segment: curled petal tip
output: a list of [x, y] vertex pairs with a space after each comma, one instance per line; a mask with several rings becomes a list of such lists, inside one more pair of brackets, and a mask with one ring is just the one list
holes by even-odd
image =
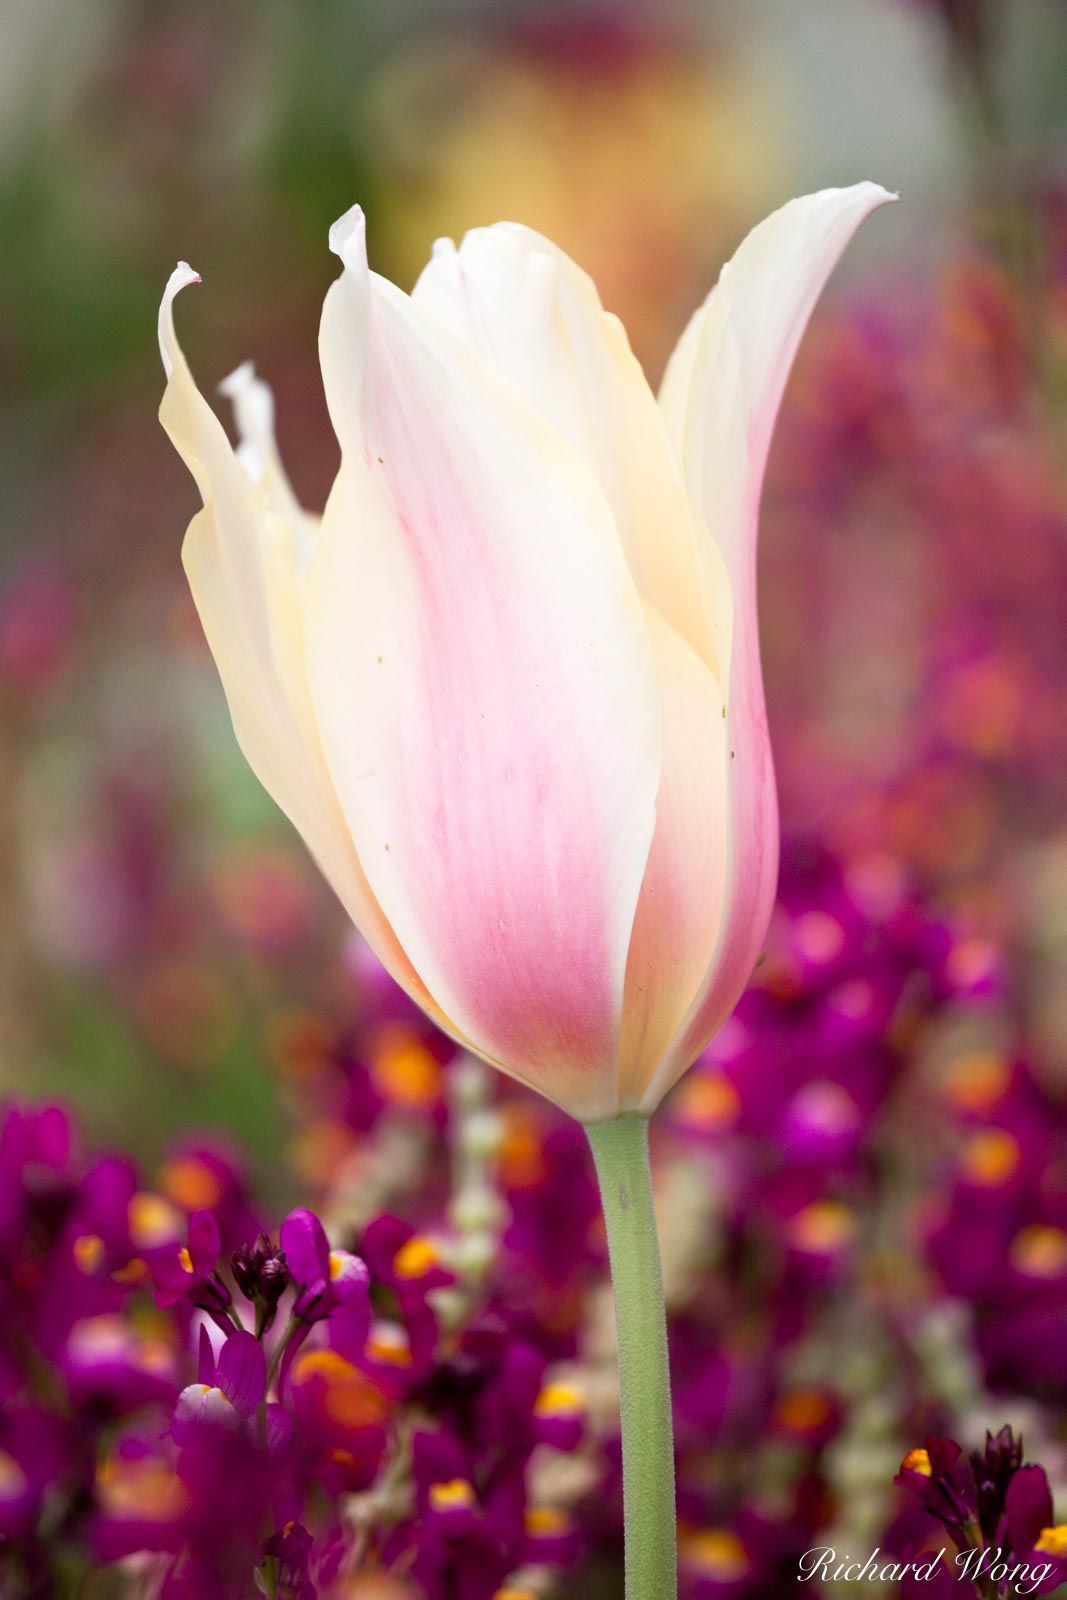
[[432, 259], [438, 260], [453, 258], [457, 253], [455, 242], [449, 237], [441, 237], [434, 241], [431, 253]]
[[901, 198], [897, 191], [890, 190], [884, 186], [873, 182], [869, 182], [863, 185], [873, 191], [876, 198], [876, 203], [880, 204], [896, 202]]
[[329, 236], [329, 249], [340, 258], [346, 267], [366, 267], [365, 218], [362, 208], [358, 204], [353, 206], [331, 225]]
[[178, 293], [190, 284], [202, 282], [200, 275], [186, 262], [180, 261], [173, 270], [168, 280], [160, 307], [158, 333], [161, 356], [167, 378], [171, 376], [173, 368], [173, 348], [175, 343], [171, 315], [171, 308]]
[[846, 194], [850, 192], [858, 197], [861, 193], [868, 201], [871, 209], [884, 204], [896, 202], [900, 198], [899, 194], [874, 181], [864, 180], [843, 191]]

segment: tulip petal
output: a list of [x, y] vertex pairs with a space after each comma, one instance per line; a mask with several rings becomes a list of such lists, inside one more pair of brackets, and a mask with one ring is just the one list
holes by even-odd
[[[312, 520], [299, 512], [277, 457], [262, 385], [245, 368], [226, 381], [237, 406], [244, 466], [235, 455], [220, 422], [198, 390], [176, 338], [171, 307], [180, 289], [200, 279], [183, 263], [172, 273], [159, 312], [159, 341], [168, 383], [159, 412], [162, 423], [197, 482], [205, 506], [188, 527], [182, 558], [205, 633], [222, 680], [238, 741], [254, 773], [298, 830], [348, 912], [392, 976], [446, 1029], [455, 1032], [411, 967], [370, 890], [353, 847], [324, 760], [308, 694], [300, 597], [314, 538]], [[255, 483], [247, 470], [257, 459], [261, 468]]]
[[638, 591], [722, 678], [729, 651], [730, 600], [721, 558], [686, 492], [653, 394], [618, 318], [603, 309], [593, 281], [564, 252], [533, 230], [512, 222], [468, 231], [458, 251], [450, 239], [439, 240], [411, 298], [495, 368], [548, 425], [565, 438], [590, 468], [608, 499]]
[[681, 1029], [713, 956], [722, 913], [725, 859], [728, 748], [723, 689], [696, 653], [655, 611], [646, 613], [657, 664], [664, 706], [664, 753], [655, 832], [634, 923], [627, 967], [625, 1017], [619, 1064], [620, 1103], [623, 1110], [639, 1107], [645, 1086]]
[[274, 400], [270, 387], [257, 376], [253, 362], [247, 360], [219, 383], [218, 389], [231, 403], [239, 439], [236, 455], [251, 482], [261, 486], [261, 498], [269, 509], [287, 517], [298, 533], [305, 524], [308, 531], [303, 542], [306, 559], [312, 521], [301, 509], [282, 465], [274, 430]]
[[309, 593], [309, 667], [324, 748], [368, 881], [421, 978], [479, 1052], [583, 1117], [611, 1114], [629, 934], [652, 835], [661, 757], [660, 697], [643, 613], [605, 500], [583, 463], [485, 363], [365, 266], [361, 215], [353, 211], [335, 228], [331, 241], [346, 267], [324, 305], [321, 351], [328, 402], [342, 449], [342, 469], [324, 517]]
[[759, 657], [756, 575], [757, 518], [763, 476], [774, 423], [796, 349], [821, 290], [858, 224], [874, 209], [894, 197], [875, 184], [865, 183], [846, 189], [829, 190], [791, 202], [754, 229], [721, 274], [718, 285], [690, 323], [668, 367], [659, 401], [691, 496], [723, 552], [734, 598], [734, 638], [727, 705], [730, 752], [725, 902], [716, 950], [678, 1041], [647, 1087], [641, 1108], [650, 1112], [730, 1013], [747, 984], [764, 939], [776, 889], [778, 854], [777, 803]]

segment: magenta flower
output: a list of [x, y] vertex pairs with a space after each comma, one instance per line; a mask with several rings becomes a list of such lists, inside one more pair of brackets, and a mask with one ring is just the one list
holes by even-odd
[[369, 1313], [369, 1272], [360, 1258], [344, 1250], [331, 1250], [323, 1227], [316, 1215], [306, 1208], [297, 1208], [289, 1214], [281, 1226], [280, 1242], [296, 1292], [293, 1314], [301, 1322], [312, 1323], [328, 1317], [336, 1308]]
[[221, 1247], [218, 1227], [212, 1212], [200, 1209], [190, 1216], [187, 1245], [174, 1250], [167, 1248], [153, 1254], [151, 1263], [158, 1305], [166, 1307], [185, 1297], [196, 1307], [207, 1312], [225, 1332], [231, 1327], [230, 1310], [232, 1296], [216, 1269]]
[[1009, 1547], [1017, 1563], [1025, 1563], [1035, 1578], [1039, 1568], [1047, 1568], [1043, 1577], [1030, 1592], [1040, 1594], [1054, 1592], [1067, 1578], [1067, 1526], [1055, 1524], [1052, 1498], [1046, 1472], [1038, 1465], [1028, 1464], [1016, 1471], [1007, 1486], [1004, 1502], [1005, 1516], [1003, 1525]]
[[375, 1282], [385, 1284], [395, 1292], [402, 1304], [424, 1299], [428, 1292], [454, 1282], [454, 1274], [443, 1266], [433, 1242], [397, 1216], [383, 1214], [373, 1219], [365, 1229], [360, 1241], [360, 1249]]
[[313, 1547], [313, 1540], [307, 1529], [301, 1523], [291, 1522], [285, 1528], [268, 1539], [263, 1552], [277, 1563], [277, 1580], [280, 1593], [290, 1600], [315, 1600], [316, 1590], [309, 1570]]
[[291, 1324], [279, 1369], [278, 1392], [283, 1393], [289, 1368], [314, 1324], [341, 1312], [345, 1323], [347, 1341], [362, 1346], [370, 1319], [369, 1272], [360, 1258], [345, 1250], [331, 1250], [321, 1222], [309, 1209], [297, 1208], [286, 1217], [280, 1229], [280, 1241], [295, 1292]]
[[924, 1447], [913, 1449], [905, 1456], [894, 1482], [916, 1494], [924, 1509], [945, 1527], [959, 1548], [964, 1549], [976, 1542], [981, 1533], [978, 1510], [978, 1493], [973, 1467], [956, 1442], [950, 1439], [928, 1436]]
[[474, 1465], [469, 1451], [453, 1434], [442, 1432], [419, 1431], [412, 1442], [412, 1463], [416, 1495], [416, 1519], [398, 1532], [397, 1549], [414, 1546], [413, 1572], [430, 1600], [490, 1600], [513, 1566], [518, 1565], [524, 1537], [522, 1514], [524, 1499], [521, 1480], [509, 1477], [483, 1486], [476, 1485]]
[[206, 1327], [202, 1326], [200, 1334], [198, 1381], [182, 1390], [176, 1404], [173, 1429], [176, 1440], [180, 1443], [187, 1437], [190, 1426], [210, 1424], [232, 1427], [251, 1417], [266, 1397], [266, 1360], [262, 1346], [250, 1332], [231, 1330], [216, 1359]]

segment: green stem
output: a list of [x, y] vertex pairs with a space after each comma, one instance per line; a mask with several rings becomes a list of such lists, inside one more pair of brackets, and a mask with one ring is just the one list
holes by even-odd
[[278, 1342], [272, 1355], [267, 1369], [265, 1389], [265, 1400], [269, 1395], [270, 1389], [278, 1372], [285, 1350], [289, 1342], [299, 1327], [304, 1326], [298, 1320], [292, 1319]]
[[675, 1600], [677, 1583], [676, 1526], [672, 1424], [665, 1308], [649, 1163], [647, 1118], [629, 1113], [586, 1128], [596, 1167], [606, 1225], [615, 1302], [620, 1384], [624, 1499], [626, 1600]]

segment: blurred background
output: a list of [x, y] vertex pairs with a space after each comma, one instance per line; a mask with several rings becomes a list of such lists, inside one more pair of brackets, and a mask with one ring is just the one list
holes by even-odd
[[409, 288], [434, 238], [506, 216], [545, 230], [591, 271], [655, 380], [686, 318], [749, 226], [795, 192], [870, 177], [902, 192], [905, 203], [863, 232], [817, 315], [786, 403], [763, 516], [764, 648], [787, 826], [905, 856], [981, 940], [1002, 941], [1023, 900], [1041, 944], [1026, 981], [1041, 1029], [1062, 1038], [1065, 733], [1067, 510], [1062, 474], [1067, 248], [1063, 179], [1067, 10], [1054, 0], [987, 6], [950, 0], [723, 0], [718, 4], [330, 3], [10, 0], [0, 15], [0, 371], [4, 385], [0, 478], [0, 1087], [71, 1096], [94, 1136], [132, 1139], [149, 1151], [177, 1127], [208, 1121], [237, 1128], [258, 1158], [272, 1160], [284, 1127], [262, 1075], [270, 1037], [294, 1008], [345, 1009], [341, 919], [299, 844], [240, 760], [180, 571], [179, 546], [195, 491], [154, 420], [161, 380], [153, 329], [159, 292], [176, 257], [192, 260], [205, 286], [181, 305], [182, 338], [205, 391], [249, 355], [276, 389], [283, 454], [306, 505], [321, 506], [336, 462], [314, 354], [318, 308], [334, 268], [325, 243], [329, 222], [358, 198], [369, 214], [373, 264]]

